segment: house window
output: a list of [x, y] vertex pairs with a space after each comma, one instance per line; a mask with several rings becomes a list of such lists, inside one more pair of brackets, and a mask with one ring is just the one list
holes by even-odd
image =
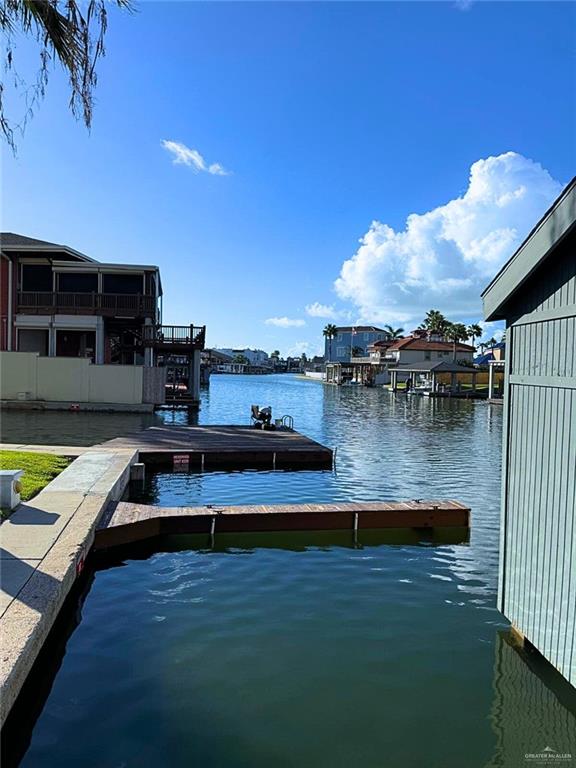
[[57, 330], [56, 337], [56, 356], [69, 357], [82, 357], [91, 359], [93, 363], [95, 359], [95, 331], [65, 330]]
[[103, 273], [103, 293], [110, 294], [130, 294], [134, 295], [143, 293], [143, 276], [140, 274], [131, 274]]
[[336, 339], [338, 342], [342, 342], [343, 340], [343, 335], [342, 333], [338, 333], [336, 337]]
[[337, 357], [341, 357], [345, 356], [347, 352], [347, 348], [342, 346], [338, 346], [336, 351], [337, 355]]
[[48, 329], [18, 329], [18, 351], [23, 352], [36, 352], [43, 356], [48, 355]]
[[425, 360], [431, 360], [431, 352], [429, 351], [425, 351]]
[[62, 292], [85, 293], [98, 292], [98, 277], [97, 273], [83, 273], [63, 272], [58, 275], [58, 290]]
[[22, 291], [29, 292], [52, 292], [53, 288], [53, 275], [51, 265], [27, 264], [23, 264], [22, 269]]
[[370, 337], [370, 333], [366, 332], [364, 334], [364, 341], [369, 341]]

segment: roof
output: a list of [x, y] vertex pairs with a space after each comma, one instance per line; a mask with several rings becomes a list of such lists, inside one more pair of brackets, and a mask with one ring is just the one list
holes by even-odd
[[2, 232], [0, 235], [0, 249], [3, 251], [16, 251], [20, 252], [25, 251], [35, 252], [42, 251], [48, 252], [61, 251], [69, 254], [82, 261], [94, 262], [95, 260], [76, 250], [68, 246], [9, 232]]
[[[407, 337], [394, 342], [388, 347], [388, 351], [400, 350], [429, 351], [454, 351], [454, 344], [450, 341], [430, 341], [424, 338], [416, 337]], [[456, 343], [456, 351], [473, 352], [476, 350], [473, 346], [461, 343]]]
[[544, 215], [510, 259], [506, 263], [482, 293], [485, 318], [491, 320], [505, 319], [505, 305], [541, 264], [546, 260], [553, 250], [576, 226], [576, 176], [567, 186]]
[[449, 373], [464, 372], [473, 373], [476, 369], [471, 366], [462, 365], [456, 362], [440, 361], [423, 361], [418, 363], [404, 365], [391, 369], [400, 372], [444, 372]]
[[494, 360], [494, 355], [492, 351], [479, 355], [474, 358], [474, 365], [487, 365], [490, 361]]
[[[47, 253], [64, 253], [72, 256], [79, 261], [87, 263], [98, 269], [129, 270], [148, 270], [155, 271], [158, 275], [158, 285], [159, 293], [162, 294], [162, 288], [159, 267], [155, 265], [146, 265], [110, 262], [106, 263], [98, 261], [68, 246], [25, 236], [16, 233], [2, 232], [0, 236], [0, 250], [4, 252], [27, 252], [31, 254], [42, 252]], [[78, 269], [78, 264], [73, 265], [67, 260], [52, 259], [51, 265], [65, 269]]]
[[391, 345], [392, 341], [391, 339], [382, 339], [384, 340], [379, 340], [374, 342], [369, 345], [368, 346], [369, 349], [376, 348], [386, 348], [386, 349]]
[[[82, 269], [86, 271], [112, 270], [145, 271], [155, 271], [159, 272], [159, 267], [155, 265], [136, 264], [125, 262], [102, 262], [92, 261], [88, 264], [82, 265]], [[62, 261], [55, 259], [50, 263], [58, 270], [67, 271], [73, 271], [78, 270], [80, 266], [69, 261]]]
[[354, 330], [356, 333], [361, 332], [369, 332], [388, 333], [383, 329], [373, 326], [355, 325], [357, 326], [337, 326], [336, 330], [339, 332], [351, 332]]

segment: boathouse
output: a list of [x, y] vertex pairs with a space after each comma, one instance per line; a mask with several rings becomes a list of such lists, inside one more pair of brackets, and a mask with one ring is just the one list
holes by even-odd
[[572, 685], [576, 686], [576, 252], [576, 182], [575, 178], [552, 206], [482, 294], [486, 320], [506, 320], [506, 359], [505, 363], [503, 462], [499, 589], [498, 606], [522, 637], [530, 642]]

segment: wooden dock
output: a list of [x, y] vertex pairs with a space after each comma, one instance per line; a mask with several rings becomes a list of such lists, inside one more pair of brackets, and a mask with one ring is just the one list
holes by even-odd
[[263, 505], [176, 507], [161, 507], [125, 502], [110, 503], [97, 529], [94, 548], [103, 549], [130, 544], [163, 535], [190, 533], [214, 535], [225, 533], [285, 531], [314, 531], [357, 530], [392, 528], [414, 528], [419, 529], [442, 528], [469, 528], [470, 509], [458, 501], [420, 501]]
[[156, 463], [173, 464], [174, 460], [188, 462], [191, 468], [214, 469], [224, 468], [317, 469], [331, 468], [333, 460], [333, 450], [293, 430], [281, 429], [268, 431], [235, 425], [208, 426], [164, 426], [152, 427], [130, 436], [117, 438], [102, 444], [97, 448], [114, 450], [125, 449], [137, 450], [141, 461]]

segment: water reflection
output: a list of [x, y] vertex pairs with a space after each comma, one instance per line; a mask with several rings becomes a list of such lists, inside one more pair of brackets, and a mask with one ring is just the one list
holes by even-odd
[[499, 632], [496, 639], [494, 674], [494, 696], [491, 714], [491, 722], [497, 739], [493, 758], [486, 764], [486, 768], [513, 768], [517, 766], [549, 763], [571, 765], [573, 761], [548, 760], [542, 759], [541, 763], [532, 758], [526, 759], [525, 754], [539, 754], [548, 746], [558, 753], [571, 753], [576, 762], [576, 691], [556, 673], [536, 651], [521, 650], [513, 643], [508, 632]]

